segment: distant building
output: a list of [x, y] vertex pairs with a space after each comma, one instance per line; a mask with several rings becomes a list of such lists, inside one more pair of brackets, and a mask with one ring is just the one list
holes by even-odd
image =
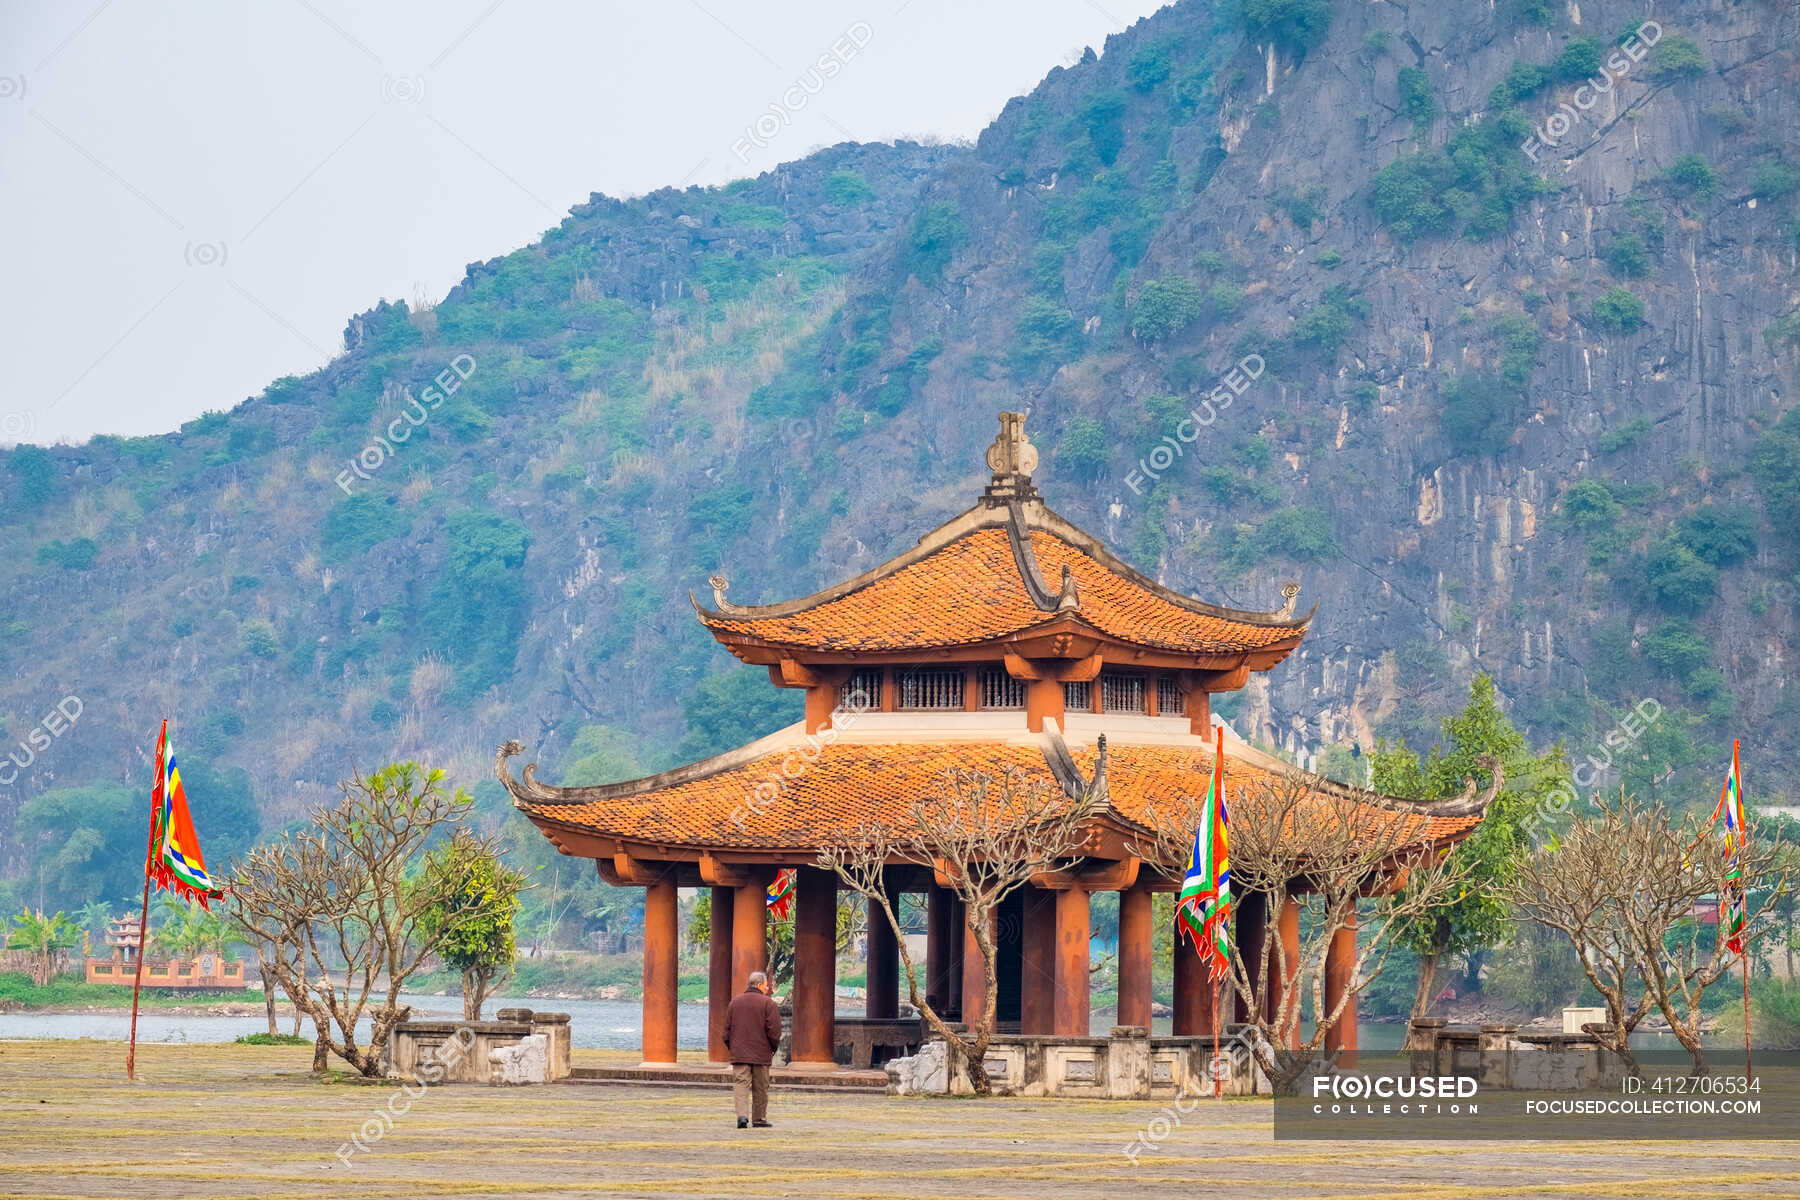
[[[246, 985], [242, 961], [226, 960], [221, 954], [204, 953], [193, 959], [145, 960], [142, 982], [144, 987], [218, 990], [243, 989]], [[143, 942], [143, 930], [138, 917], [121, 917], [111, 920], [105, 936], [106, 945], [112, 948], [111, 958], [87, 957], [85, 965], [86, 982], [132, 985], [137, 975], [137, 958]]]

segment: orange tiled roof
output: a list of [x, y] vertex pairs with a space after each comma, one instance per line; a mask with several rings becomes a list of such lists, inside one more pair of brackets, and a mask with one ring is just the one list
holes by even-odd
[[[1011, 768], [1030, 781], [1057, 786], [1040, 747], [1030, 742], [930, 744], [841, 743], [825, 746], [810, 763], [797, 750], [783, 749], [708, 773], [700, 763], [677, 782], [634, 790], [632, 783], [593, 788], [553, 789], [568, 803], [535, 803], [507, 778], [520, 808], [540, 824], [564, 826], [638, 843], [708, 849], [811, 850], [867, 821], [900, 823], [912, 801], [941, 787], [946, 771], [957, 768], [999, 776]], [[1114, 745], [1109, 751], [1107, 776], [1112, 818], [1145, 829], [1147, 809], [1203, 792], [1212, 753], [1198, 747]], [[1226, 794], [1245, 799], [1275, 772], [1226, 753]], [[1411, 814], [1421, 841], [1457, 840], [1479, 822], [1478, 816], [1449, 817]], [[1097, 756], [1092, 749], [1073, 753], [1080, 770], [1091, 778]], [[1370, 819], [1391, 820], [1391, 810], [1368, 806]], [[1319, 778], [1293, 772], [1321, 787], [1335, 786]]]
[[1069, 614], [1045, 610], [1031, 599], [1004, 525], [987, 525], [957, 537], [927, 554], [886, 573], [880, 568], [848, 591], [778, 615], [760, 615], [753, 609], [719, 612], [702, 609], [701, 618], [715, 635], [749, 637], [776, 645], [840, 651], [894, 651], [979, 643], [1022, 633], [1068, 614], [1103, 634], [1131, 644], [1184, 653], [1232, 654], [1299, 642], [1305, 622], [1257, 620], [1208, 606], [1178, 604], [1146, 579], [1107, 564], [1052, 531], [1031, 529], [1028, 542], [1044, 577], [1054, 588], [1067, 567], [1075, 582], [1078, 604]]

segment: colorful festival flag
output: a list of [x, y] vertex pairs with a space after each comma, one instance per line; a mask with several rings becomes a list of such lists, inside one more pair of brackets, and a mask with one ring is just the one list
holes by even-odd
[[221, 894], [207, 873], [198, 840], [191, 820], [184, 788], [168, 735], [166, 718], [159, 733], [153, 794], [151, 849], [146, 871], [159, 889], [171, 890], [181, 897], [199, 902], [203, 908], [208, 907], [208, 899]]
[[1223, 788], [1223, 728], [1218, 729], [1213, 773], [1174, 915], [1179, 929], [1192, 939], [1196, 952], [1209, 967], [1209, 979], [1218, 980], [1227, 973], [1231, 947], [1229, 929], [1231, 902], [1228, 844], [1228, 817]]
[[796, 868], [786, 868], [778, 871], [776, 877], [766, 890], [766, 902], [769, 910], [777, 919], [785, 919], [790, 915], [795, 890]]
[[1740, 855], [1745, 843], [1746, 827], [1741, 791], [1739, 756], [1739, 743], [1734, 739], [1732, 763], [1712, 818], [1714, 825], [1723, 820], [1725, 835], [1726, 873], [1719, 915], [1721, 933], [1729, 950], [1741, 955], [1745, 949], [1743, 936], [1746, 923], [1747, 901], [1741, 870]]

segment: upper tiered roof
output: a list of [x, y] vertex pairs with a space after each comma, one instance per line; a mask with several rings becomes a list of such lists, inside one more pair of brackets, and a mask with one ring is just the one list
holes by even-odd
[[1293, 616], [1293, 587], [1282, 610], [1261, 612], [1219, 607], [1171, 591], [1118, 560], [1102, 544], [1045, 506], [1030, 482], [1037, 452], [1024, 437], [1020, 414], [1002, 414], [1002, 432], [987, 454], [994, 478], [977, 505], [922, 537], [915, 548], [847, 582], [803, 598], [779, 604], [743, 607], [727, 601], [725, 580], [714, 578], [714, 608], [695, 605], [705, 626], [732, 652], [749, 663], [771, 663], [788, 656], [817, 661], [877, 661], [922, 650], [1009, 651], [1038, 656], [1128, 658], [1143, 665], [1219, 669], [1247, 665], [1261, 671], [1283, 660], [1303, 639], [1312, 614]]

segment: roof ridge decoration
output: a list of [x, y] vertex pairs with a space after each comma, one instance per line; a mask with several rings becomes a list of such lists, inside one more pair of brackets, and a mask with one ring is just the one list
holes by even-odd
[[1093, 797], [1110, 806], [1107, 778], [1108, 759], [1107, 738], [1104, 733], [1098, 735], [1096, 742], [1096, 762], [1092, 778], [1084, 777], [1060, 731], [1047, 727], [1039, 744], [1046, 764], [1066, 796], [1073, 800]]
[[1000, 431], [986, 452], [986, 460], [993, 476], [982, 497], [983, 504], [992, 507], [1040, 498], [1031, 477], [1039, 461], [1038, 452], [1024, 432], [1025, 413], [1001, 412], [999, 416]]
[[1029, 526], [1023, 507], [1016, 498], [1006, 502], [1008, 515], [1007, 532], [1016, 567], [1029, 597], [1038, 609], [1045, 612], [1073, 611], [1079, 608], [1079, 594], [1072, 570], [1066, 562], [1063, 566], [1060, 591], [1052, 593], [1042, 575], [1041, 566], [1029, 541]]

